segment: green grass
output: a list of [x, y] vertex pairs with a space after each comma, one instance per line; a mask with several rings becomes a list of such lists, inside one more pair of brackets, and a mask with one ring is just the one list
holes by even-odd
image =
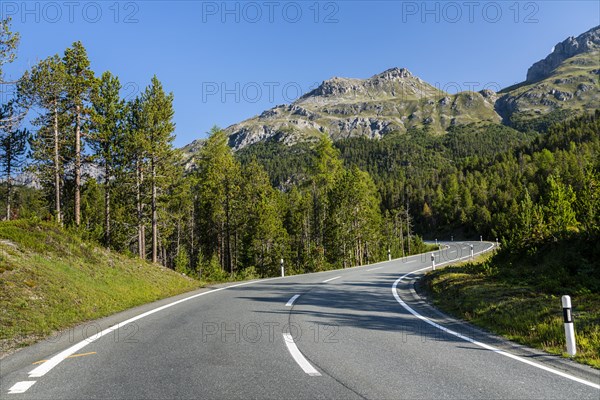
[[185, 292], [200, 287], [201, 283], [170, 270], [141, 260], [127, 257], [83, 241], [73, 234], [50, 223], [34, 223], [21, 220], [0, 223], [0, 355], [35, 342], [56, 331], [85, 321], [100, 318], [139, 305]]
[[[524, 281], [519, 284], [513, 281], [507, 281], [495, 271], [494, 258], [483, 262], [450, 267], [430, 273], [424, 278], [423, 287], [427, 290], [435, 305], [443, 311], [519, 343], [546, 351], [553, 354], [567, 356], [562, 315], [561, 296]], [[600, 369], [600, 294], [587, 291], [579, 291], [579, 293], [564, 293], [571, 295], [574, 315], [577, 346], [577, 354], [575, 360]]]

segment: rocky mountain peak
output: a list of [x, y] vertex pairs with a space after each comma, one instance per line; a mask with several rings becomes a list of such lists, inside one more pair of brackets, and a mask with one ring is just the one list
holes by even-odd
[[565, 60], [582, 53], [591, 51], [600, 50], [600, 25], [576, 37], [570, 37], [556, 45], [552, 53], [542, 60], [537, 62], [530, 67], [527, 73], [527, 82], [536, 82], [546, 78]]
[[403, 68], [394, 67], [372, 77], [371, 80], [379, 79], [380, 80], [393, 80], [404, 79], [414, 77], [407, 69]]
[[296, 103], [300, 104], [305, 103], [328, 103], [348, 100], [355, 101], [360, 98], [366, 98], [375, 99], [381, 97], [399, 96], [403, 90], [408, 93], [413, 93], [425, 89], [430, 89], [428, 85], [423, 85], [424, 82], [410, 73], [407, 69], [394, 67], [366, 79], [344, 78], [336, 77], [323, 81], [321, 85], [315, 89], [307, 93], [298, 99]]

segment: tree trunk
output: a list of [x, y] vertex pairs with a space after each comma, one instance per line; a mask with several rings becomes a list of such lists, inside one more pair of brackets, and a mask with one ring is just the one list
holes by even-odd
[[75, 189], [74, 210], [74, 214], [75, 224], [78, 228], [81, 222], [80, 207], [81, 207], [80, 200], [81, 169], [81, 117], [80, 113], [82, 108], [78, 105], [76, 107], [76, 118], [75, 141], [75, 164], [74, 168], [75, 176]]
[[158, 253], [157, 255], [158, 247], [158, 242], [157, 219], [157, 198], [156, 175], [156, 161], [154, 155], [151, 160], [152, 187], [152, 198], [151, 202], [152, 212], [152, 262], [155, 263], [158, 261]]
[[136, 161], [136, 196], [137, 208], [138, 230], [138, 253], [140, 258], [145, 259], [145, 229], [143, 221], [143, 210], [142, 193], [143, 173], [141, 164], [141, 160], [138, 158]]
[[404, 245], [404, 241], [403, 226], [402, 222], [401, 217], [398, 213], [395, 217], [400, 218], [399, 224], [400, 234], [401, 252], [403, 258], [405, 256]]
[[11, 194], [11, 181], [10, 174], [7, 180], [7, 190], [6, 209], [6, 216], [5, 220], [7, 221], [11, 220], [11, 200], [10, 202]]
[[407, 241], [408, 255], [412, 254], [411, 253], [411, 227], [409, 209], [409, 202], [407, 197], [406, 210], [406, 214], [407, 234]]
[[110, 208], [110, 166], [108, 165], [108, 161], [105, 160], [106, 163], [105, 168], [105, 194], [104, 198], [105, 202], [105, 213], [104, 217], [105, 221], [104, 220], [105, 226], [105, 246], [110, 247], [111, 233]]
[[60, 169], [59, 146], [58, 117], [58, 109], [55, 103], [54, 112], [54, 174], [55, 196], [55, 217], [57, 222], [62, 225], [61, 207], [60, 184]]
[[177, 221], [177, 232], [176, 249], [175, 256], [179, 255], [180, 250], [181, 234], [181, 221], [179, 218]]
[[233, 269], [231, 249], [231, 242], [230, 219], [230, 211], [229, 190], [229, 186], [227, 182], [225, 185], [225, 241], [226, 239], [225, 246], [226, 246], [225, 250], [226, 262], [225, 264], [227, 269], [229, 269], [230, 273], [233, 274]]
[[7, 187], [6, 198], [6, 216], [5, 220], [10, 222], [11, 218], [11, 203], [12, 181], [11, 177], [12, 173], [11, 168], [13, 162], [12, 157], [11, 150], [13, 145], [11, 136], [9, 136], [9, 143], [6, 154], [5, 153], [6, 159], [6, 171], [7, 175], [6, 180]]

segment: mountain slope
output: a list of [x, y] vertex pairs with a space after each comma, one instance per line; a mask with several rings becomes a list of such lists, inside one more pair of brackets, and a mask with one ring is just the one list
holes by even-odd
[[264, 112], [260, 115], [225, 129], [230, 137], [230, 144], [235, 150], [260, 141], [273, 140], [291, 144], [314, 137], [326, 131], [334, 140], [359, 136], [379, 138], [392, 132], [405, 132], [410, 128], [428, 126], [435, 132], [444, 132], [449, 126], [479, 121], [499, 122], [499, 118], [494, 109], [495, 97], [492, 91], [474, 92], [465, 92], [451, 95], [436, 88], [414, 76], [406, 69], [393, 68], [367, 79], [333, 78], [324, 82], [316, 89], [306, 94], [290, 105], [280, 105]]

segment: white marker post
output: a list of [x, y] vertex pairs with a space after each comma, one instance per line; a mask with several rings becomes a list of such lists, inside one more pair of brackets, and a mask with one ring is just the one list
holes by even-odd
[[435, 257], [434, 253], [431, 253], [431, 260], [432, 264], [432, 268], [435, 272], [436, 267], [435, 269]]
[[281, 269], [281, 277], [285, 277], [284, 266], [284, 262], [283, 257], [280, 261]]
[[483, 241], [482, 236], [481, 234], [480, 236], [480, 242], [482, 242]]
[[451, 240], [453, 243], [453, 236], [451, 236]]
[[438, 239], [435, 239], [435, 243], [437, 247], [438, 245]]
[[562, 298], [563, 315], [566, 340], [567, 353], [571, 356], [575, 356], [576, 352], [576, 344], [573, 319], [572, 313], [571, 298], [567, 295], [563, 295]]
[[388, 260], [390, 261], [392, 260], [391, 253], [391, 249], [388, 249]]
[[473, 259], [474, 257], [474, 247], [471, 243], [470, 248], [470, 258]]
[[497, 237], [496, 240], [496, 246], [499, 247], [499, 241]]

